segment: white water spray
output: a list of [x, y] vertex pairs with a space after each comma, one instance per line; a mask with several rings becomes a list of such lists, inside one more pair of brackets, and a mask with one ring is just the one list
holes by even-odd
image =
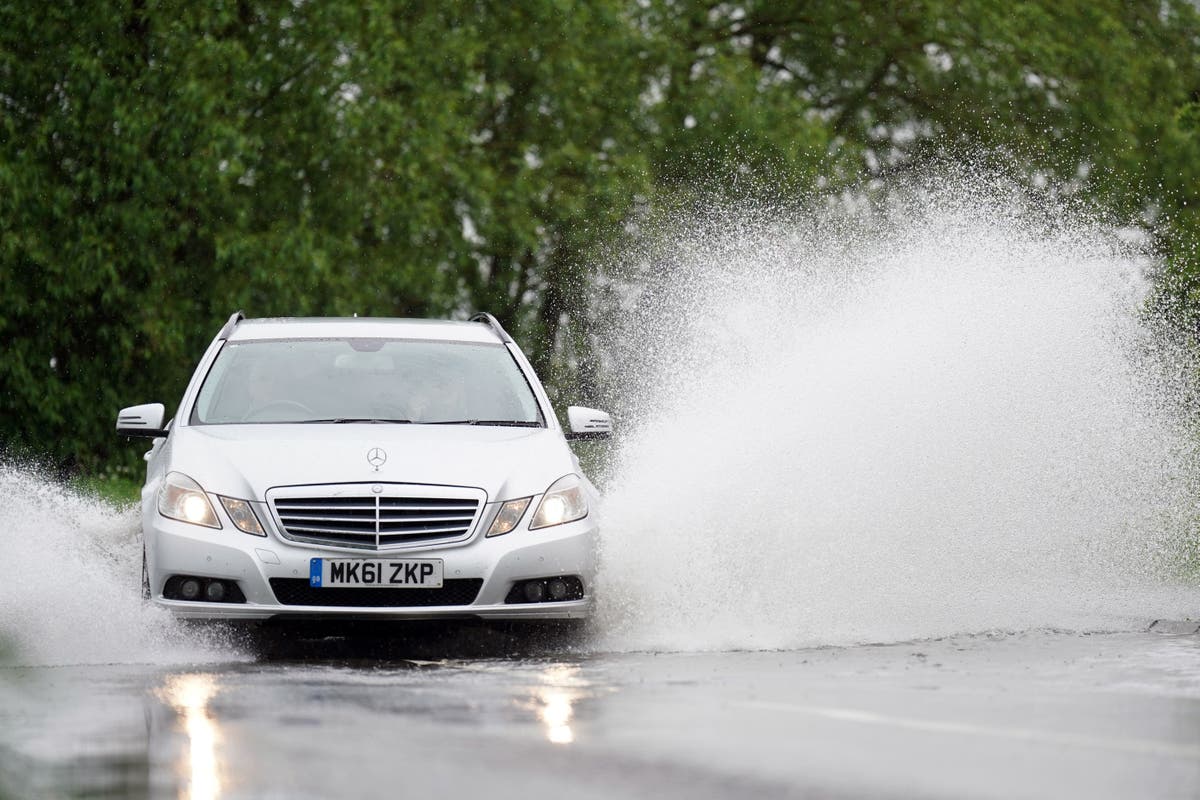
[[181, 632], [167, 612], [145, 605], [140, 596], [141, 539], [136, 508], [116, 509], [108, 503], [66, 487], [31, 468], [0, 463], [0, 561], [3, 565], [3, 578], [0, 582], [0, 645], [12, 651], [16, 663], [26, 665], [101, 663], [180, 663], [236, 656], [219, 638]]
[[806, 217], [754, 212], [715, 213], [659, 239], [634, 258], [641, 283], [614, 330], [613, 357], [626, 380], [625, 436], [614, 468], [605, 515], [601, 613], [607, 646], [676, 649], [769, 648], [942, 636], [962, 632], [1057, 627], [1079, 630], [1134, 627], [1156, 617], [1200, 614], [1200, 587], [1179, 581], [1175, 557], [1197, 511], [1194, 447], [1161, 369], [1167, 350], [1140, 317], [1150, 261], [1110, 232], [1061, 213], [1056, 224], [1009, 199], [980, 199], [979, 193], [942, 191], [911, 196], [888, 211], [859, 215], [828, 211]]
[[[1200, 587], [1177, 580], [1176, 555], [1200, 515], [1192, 439], [1181, 422], [1176, 394], [1158, 369], [1170, 352], [1139, 317], [1150, 260], [1106, 230], [1075, 220], [1048, 227], [1019, 205], [943, 191], [881, 215], [829, 213], [800, 217], [763, 212], [714, 213], [637, 254], [637, 289], [615, 329], [612, 350], [625, 380], [624, 433], [606, 508], [600, 616], [602, 648], [767, 648], [940, 636], [954, 633], [1051, 627], [1081, 630], [1136, 627], [1153, 618], [1200, 614]], [[238, 656], [226, 648], [183, 635], [165, 612], [144, 606], [139, 597], [140, 542], [136, 510], [118, 511], [23, 468], [0, 465], [0, 642], [15, 647], [19, 663], [175, 662]]]

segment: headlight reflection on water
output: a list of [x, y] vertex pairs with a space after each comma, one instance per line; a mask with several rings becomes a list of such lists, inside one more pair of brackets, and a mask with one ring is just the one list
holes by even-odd
[[574, 734], [569, 723], [573, 715], [572, 698], [568, 692], [560, 689], [546, 689], [541, 692], [540, 699], [543, 705], [539, 712], [539, 717], [545, 726], [547, 739], [551, 742], [557, 744], [571, 744], [574, 740]]
[[587, 683], [579, 677], [580, 667], [560, 664], [545, 668], [540, 677], [542, 685], [534, 689], [532, 706], [544, 728], [546, 739], [555, 744], [571, 744], [576, 740], [571, 724], [574, 714], [574, 703], [584, 696]]
[[218, 727], [209, 709], [209, 703], [219, 690], [215, 676], [208, 674], [185, 674], [172, 676], [158, 694], [178, 712], [189, 741], [188, 762], [183, 768], [188, 780], [186, 787], [180, 791], [180, 800], [216, 800], [220, 795], [221, 786], [216, 751], [220, 740]]

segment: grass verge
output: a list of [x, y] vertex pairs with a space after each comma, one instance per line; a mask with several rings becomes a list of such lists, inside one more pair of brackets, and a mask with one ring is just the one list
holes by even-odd
[[114, 472], [105, 472], [100, 474], [78, 475], [70, 481], [71, 487], [83, 493], [95, 496], [113, 505], [125, 505], [137, 502], [140, 497], [142, 483], [140, 479]]

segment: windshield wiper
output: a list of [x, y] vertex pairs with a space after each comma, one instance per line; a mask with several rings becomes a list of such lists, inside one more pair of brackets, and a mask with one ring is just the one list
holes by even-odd
[[541, 423], [534, 421], [510, 420], [489, 420], [469, 419], [467, 420], [452, 420], [429, 422], [422, 424], [439, 425], [474, 425], [497, 426], [524, 427], [544, 427]]
[[300, 424], [316, 424], [318, 423], [331, 424], [364, 423], [373, 424], [411, 424], [412, 420], [404, 419], [382, 418], [325, 418], [323, 419], [310, 419], [301, 421]]

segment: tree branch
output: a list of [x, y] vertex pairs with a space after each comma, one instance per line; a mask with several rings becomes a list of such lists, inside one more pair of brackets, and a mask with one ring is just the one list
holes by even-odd
[[833, 124], [833, 130], [836, 135], [842, 135], [856, 112], [862, 108], [863, 103], [871, 93], [877, 90], [893, 65], [896, 63], [893, 54], [886, 51], [882, 60], [868, 78], [861, 88], [848, 98], [843, 108], [836, 118]]

